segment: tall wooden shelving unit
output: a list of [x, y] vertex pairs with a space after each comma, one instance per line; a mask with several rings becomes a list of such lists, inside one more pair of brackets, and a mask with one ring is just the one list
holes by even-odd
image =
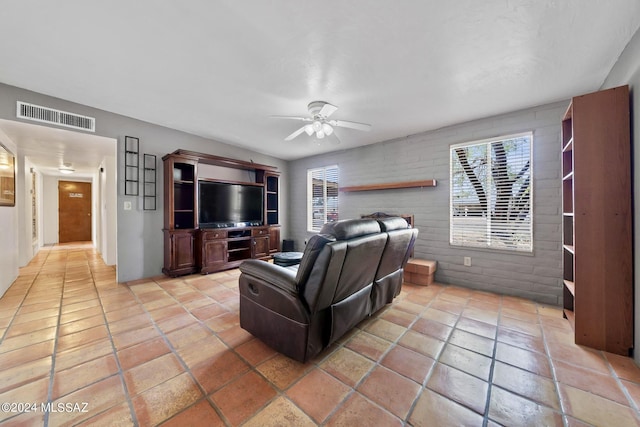
[[629, 92], [628, 85], [573, 98], [562, 122], [562, 152], [563, 278], [564, 315], [574, 326], [576, 344], [623, 355], [629, 355], [633, 346], [633, 284], [630, 125]]
[[164, 157], [164, 240], [165, 252], [163, 273], [170, 275], [178, 275], [196, 272], [195, 251], [194, 243], [196, 238], [197, 218], [197, 160], [188, 156], [170, 155]]

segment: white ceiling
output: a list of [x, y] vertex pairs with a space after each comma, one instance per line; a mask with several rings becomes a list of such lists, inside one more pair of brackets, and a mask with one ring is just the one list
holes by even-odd
[[[640, 0], [468, 0], [448, 1], [326, 0], [320, 3], [291, 0], [260, 1], [158, 0], [63, 1], [23, 0], [3, 3], [0, 30], [0, 78], [1, 82], [288, 159], [379, 142], [484, 117], [556, 101], [598, 89], [640, 23]], [[289, 143], [282, 140], [302, 124], [295, 121], [272, 119], [271, 115], [306, 115], [309, 101], [325, 100], [340, 108], [331, 118], [372, 124], [371, 132], [337, 128], [341, 144], [316, 144], [305, 133]]]

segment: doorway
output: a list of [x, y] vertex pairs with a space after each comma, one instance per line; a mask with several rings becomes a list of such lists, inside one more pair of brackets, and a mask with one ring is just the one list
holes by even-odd
[[92, 216], [91, 208], [92, 204], [91, 189], [92, 184], [88, 182], [64, 181], [59, 181], [58, 187], [59, 227], [59, 243], [63, 243], [83, 241], [92, 241]]

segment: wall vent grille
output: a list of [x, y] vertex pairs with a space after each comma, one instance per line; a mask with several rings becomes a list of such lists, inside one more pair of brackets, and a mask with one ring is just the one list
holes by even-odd
[[85, 131], [95, 132], [95, 118], [80, 115], [50, 108], [27, 103], [21, 101], [17, 101], [17, 117], [20, 118], [39, 122], [52, 124]]

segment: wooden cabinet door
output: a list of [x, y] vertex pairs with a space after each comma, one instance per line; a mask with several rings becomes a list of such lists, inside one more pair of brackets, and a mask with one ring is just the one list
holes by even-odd
[[269, 252], [272, 253], [279, 252], [280, 250], [280, 228], [278, 227], [270, 227], [269, 230], [269, 242], [270, 240], [269, 248]]
[[194, 252], [194, 237], [192, 233], [174, 233], [171, 238], [172, 242], [172, 269], [177, 270], [177, 269], [190, 268], [195, 265]]
[[263, 237], [256, 237], [252, 238], [252, 258], [263, 258], [269, 256], [269, 236], [265, 236]]
[[218, 266], [224, 265], [227, 261], [227, 243], [225, 239], [221, 240], [211, 240], [203, 241], [203, 262], [202, 269], [214, 268], [214, 269]]

